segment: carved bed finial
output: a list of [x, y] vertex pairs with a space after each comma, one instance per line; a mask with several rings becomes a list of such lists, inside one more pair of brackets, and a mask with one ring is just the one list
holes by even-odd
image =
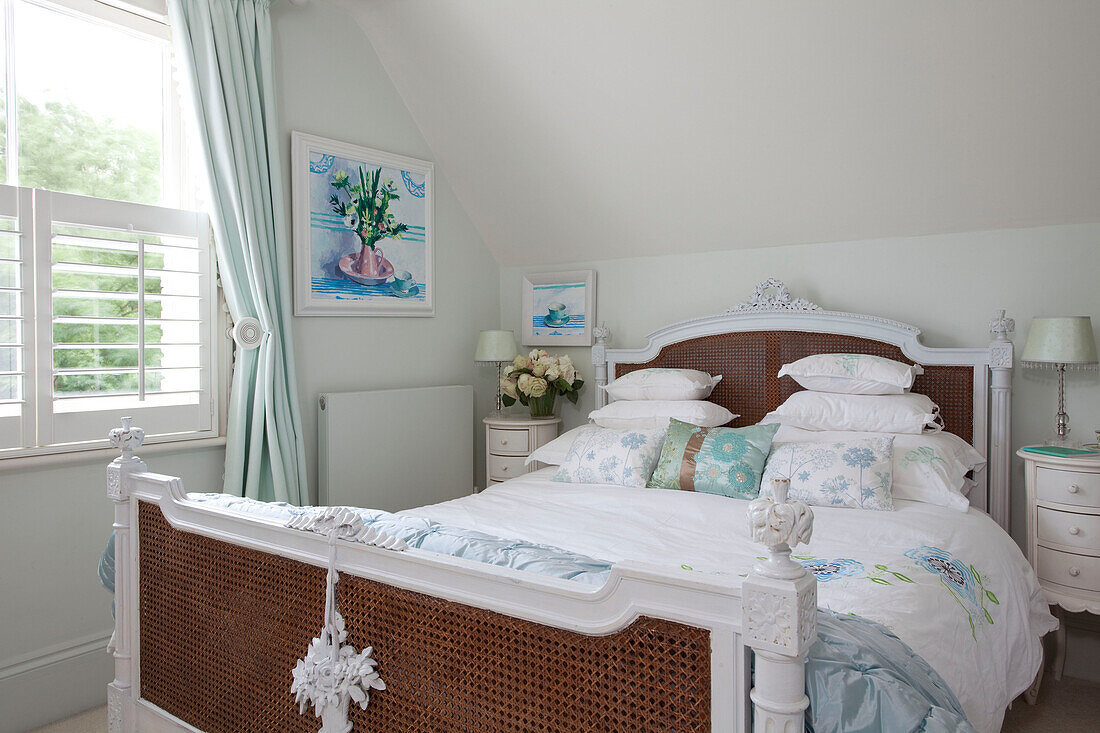
[[113, 446], [121, 449], [123, 461], [130, 461], [133, 457], [133, 451], [142, 445], [145, 437], [144, 430], [138, 427], [132, 427], [132, 417], [127, 416], [121, 418], [122, 428], [115, 428], [109, 431], [109, 439]]
[[595, 340], [591, 353], [593, 365], [597, 365], [606, 361], [607, 342], [611, 334], [610, 330], [603, 322], [593, 328], [593, 333]]
[[1015, 322], [1013, 318], [1007, 318], [1005, 309], [1000, 309], [995, 314], [989, 325], [990, 333], [994, 334], [997, 340], [1007, 340], [1007, 334], [1015, 331]]
[[737, 304], [726, 310], [726, 314], [738, 313], [748, 311], [795, 311], [802, 312], [822, 310], [820, 306], [804, 298], [798, 298], [792, 299], [788, 288], [781, 280], [770, 278], [757, 284], [748, 300]]
[[774, 478], [772, 482], [772, 496], [758, 498], [749, 503], [748, 518], [753, 539], [766, 545], [769, 550], [770, 558], [754, 567], [757, 572], [768, 577], [790, 579], [800, 577], [805, 571], [804, 567], [790, 559], [791, 548], [801, 543], [808, 543], [813, 533], [813, 512], [805, 502], [788, 499], [790, 480], [785, 478]]

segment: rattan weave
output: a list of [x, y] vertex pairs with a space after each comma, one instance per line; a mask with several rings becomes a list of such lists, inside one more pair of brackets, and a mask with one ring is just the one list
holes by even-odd
[[[792, 394], [803, 389], [791, 377], [776, 377], [782, 365], [810, 355], [822, 353], [861, 353], [881, 356], [910, 364], [914, 363], [895, 345], [864, 338], [835, 334], [794, 331], [747, 331], [699, 337], [666, 346], [649, 362], [635, 364], [617, 363], [612, 379], [637, 369], [655, 367], [696, 369], [723, 377], [709, 399], [740, 415], [733, 425], [740, 426], [755, 424]], [[925, 394], [940, 406], [946, 428], [968, 442], [972, 442], [974, 399], [973, 366], [924, 365], [925, 373], [916, 379], [912, 391]]]
[[[394, 733], [497, 733], [706, 731], [710, 729], [710, 634], [705, 630], [645, 616], [613, 635], [593, 637], [529, 622], [342, 574], [339, 604], [349, 629], [349, 642], [360, 648], [371, 644], [388, 690], [372, 695], [368, 710], [353, 709], [355, 731]], [[170, 528], [157, 506], [143, 501], [139, 508], [140, 679], [143, 698], [207, 733], [318, 731], [319, 724], [310, 711], [301, 716], [290, 693], [291, 669], [321, 628], [324, 603], [324, 569]]]

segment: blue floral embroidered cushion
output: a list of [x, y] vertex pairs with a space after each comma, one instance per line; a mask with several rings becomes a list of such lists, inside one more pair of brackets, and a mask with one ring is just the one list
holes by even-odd
[[553, 481], [576, 483], [610, 484], [634, 487], [644, 487], [652, 472], [660, 452], [665, 429], [643, 430], [616, 430], [591, 426], [579, 430]]
[[894, 436], [858, 439], [830, 443], [812, 442], [775, 443], [764, 470], [763, 485], [769, 487], [771, 478], [790, 478], [790, 497], [802, 500], [811, 505], [837, 506], [876, 510], [893, 510], [891, 487], [891, 471]]
[[751, 500], [759, 494], [761, 477], [777, 425], [760, 425], [742, 428], [702, 427], [672, 419], [656, 469], [648, 485], [652, 488], [675, 489], [715, 494]]

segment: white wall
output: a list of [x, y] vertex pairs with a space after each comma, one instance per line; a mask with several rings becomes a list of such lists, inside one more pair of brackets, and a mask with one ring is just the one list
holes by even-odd
[[1036, 0], [961, 2], [954, 0], [675, 0], [373, 0], [353, 2], [355, 14], [453, 182], [458, 195], [496, 257], [505, 266], [620, 257], [1090, 222], [1100, 218], [1100, 77], [1094, 72], [1100, 65], [1100, 2]]
[[[597, 270], [597, 320], [611, 328], [613, 347], [628, 348], [644, 346], [648, 332], [678, 320], [718, 313], [747, 297], [756, 283], [771, 276], [786, 282], [795, 296], [808, 298], [827, 309], [879, 315], [921, 327], [924, 344], [940, 347], [979, 346], [989, 343], [988, 322], [996, 309], [1003, 308], [1017, 321], [1016, 352], [1021, 352], [1032, 317], [1050, 315], [1091, 315], [1100, 326], [1100, 223], [744, 250], [567, 263], [550, 268], [505, 267], [501, 274], [502, 327], [519, 331], [521, 279], [525, 271], [591, 269]], [[1052, 432], [1056, 402], [1056, 383], [1052, 372], [1016, 369], [1013, 382], [1013, 445], [1039, 442]], [[1091, 439], [1100, 426], [1100, 372], [1067, 374], [1067, 401], [1074, 437]], [[1026, 535], [1022, 465], [1014, 460], [1011, 534], [1022, 545]], [[562, 410], [566, 428], [580, 424], [593, 406], [593, 385], [589, 381], [576, 408], [564, 402]], [[592, 379], [589, 348], [553, 349], [571, 354], [587, 380]], [[1071, 648], [1067, 671], [1100, 678], [1100, 663], [1082, 670]]]
[[[104, 467], [110, 458], [98, 458], [62, 467], [0, 472], [0, 581], [0, 733], [22, 731], [102, 703], [114, 669], [104, 649], [111, 630], [110, 597], [100, 586], [95, 570], [112, 522], [112, 509], [105, 496]], [[444, 173], [436, 168], [436, 316], [432, 318], [294, 318], [293, 327], [312, 496], [316, 498], [316, 397], [320, 391], [473, 383], [477, 397], [475, 421], [491, 409], [495, 395], [491, 370], [472, 363], [477, 331], [499, 326], [499, 267], [485, 249], [450, 188]], [[290, 202], [289, 133], [294, 129], [429, 160], [433, 157], [358, 25], [341, 9], [317, 1], [301, 9], [281, 2], [272, 9], [279, 105], [279, 138], [283, 145], [286, 194]], [[146, 456], [151, 470], [183, 476], [189, 490], [216, 490], [221, 482], [224, 452], [219, 448]], [[484, 486], [483, 460], [478, 459], [477, 483]], [[483, 431], [478, 428], [475, 456], [480, 456]]]

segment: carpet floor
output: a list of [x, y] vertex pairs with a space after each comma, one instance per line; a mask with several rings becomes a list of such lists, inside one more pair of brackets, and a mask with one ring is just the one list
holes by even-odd
[[[1078, 731], [1097, 730], [1100, 719], [1100, 684], [1067, 677], [1057, 682], [1048, 676], [1043, 682], [1036, 706], [1029, 706], [1020, 697], [1008, 712], [1001, 733], [1074, 733]], [[106, 733], [106, 706], [90, 710], [70, 718], [39, 729], [32, 733]]]

